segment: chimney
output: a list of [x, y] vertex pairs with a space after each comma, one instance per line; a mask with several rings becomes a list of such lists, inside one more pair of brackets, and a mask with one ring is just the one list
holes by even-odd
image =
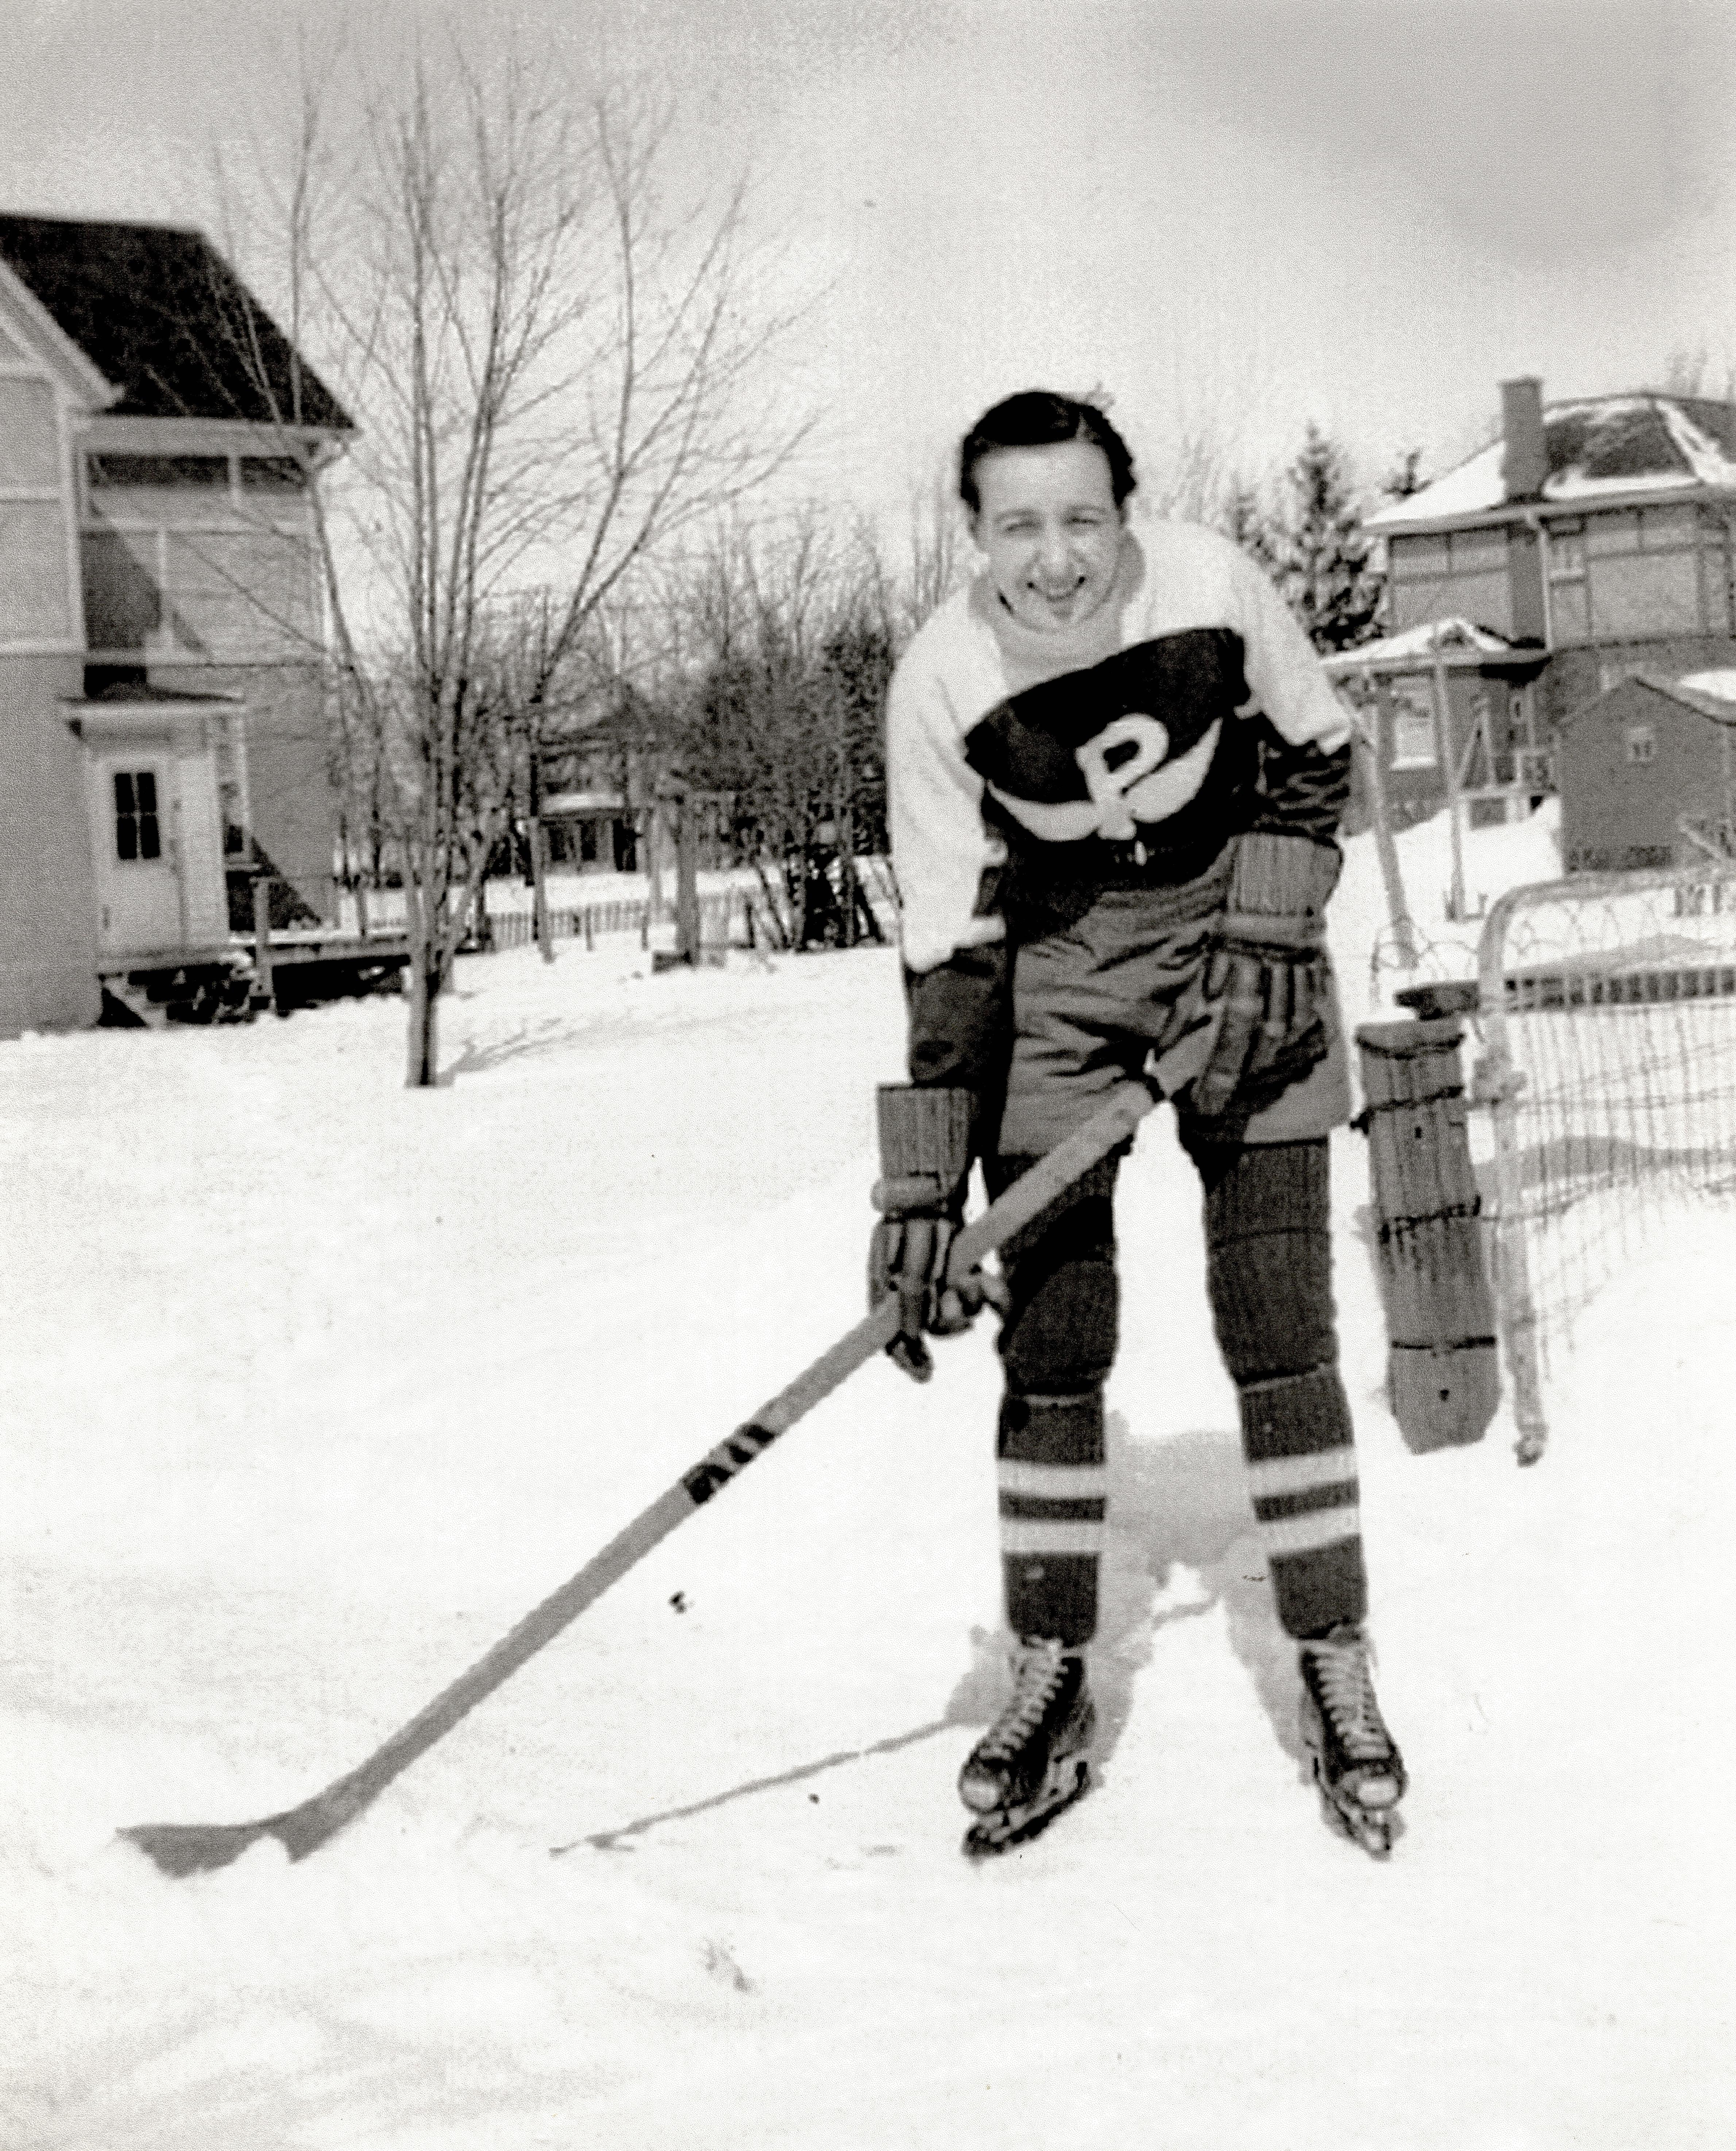
[[1541, 380], [1535, 377], [1523, 377], [1501, 382], [1504, 448], [1502, 468], [1504, 499], [1510, 502], [1531, 500], [1541, 497], [1549, 469], [1543, 418]]

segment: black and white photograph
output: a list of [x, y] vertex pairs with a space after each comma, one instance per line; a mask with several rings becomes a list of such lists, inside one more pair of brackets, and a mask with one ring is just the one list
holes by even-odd
[[1736, 10], [1693, 0], [15, 0], [0, 104], [0, 2151], [1723, 2151], [1736, 2107], [1729, 1655], [1736, 1582]]

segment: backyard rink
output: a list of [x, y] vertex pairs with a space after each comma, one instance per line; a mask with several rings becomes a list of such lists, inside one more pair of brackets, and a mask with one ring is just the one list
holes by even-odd
[[[0, 2142], [19, 2151], [488, 2151], [591, 2144], [610, 2151], [1233, 2146], [1241, 2151], [1711, 2151], [1735, 2102], [1736, 1885], [1723, 1848], [1736, 1748], [1726, 1707], [1736, 1475], [1727, 1427], [1736, 1218], [1691, 1202], [1597, 1294], [1551, 1367], [1549, 1453], [1521, 1471], [1506, 1407], [1475, 1448], [1411, 1456], [1387, 1411], [1362, 1138], [1334, 1139], [1339, 1307], [1360, 1453], [1383, 1701], [1413, 1772], [1404, 1836], [1383, 1866], [1330, 1834], [1301, 1774], [1291, 1650], [1276, 1627], [1238, 1470], [1234, 1398], [1208, 1334], [1195, 1184], [1160, 1113], [1123, 1174], [1124, 1349], [1111, 1385], [1111, 1554], [1094, 1674], [1105, 1723], [1100, 1787], [1042, 1839], [983, 1868], [959, 1858], [956, 1767], [999, 1698], [991, 1323], [945, 1347], [925, 1389], [877, 1362], [817, 1410], [301, 1866], [268, 1841], [220, 1874], [170, 1882], [114, 1834], [131, 1822], [243, 1820], [299, 1801], [361, 1759], [861, 1313], [875, 1084], [903, 1072], [897, 959], [878, 949], [655, 976], [635, 948], [463, 959], [443, 1018], [443, 1087], [403, 1091], [402, 1006], [362, 1001], [247, 1028], [33, 1038], [0, 1049], [0, 1144], [12, 1224], [0, 1260], [5, 1340]], [[1350, 1016], [1378, 1012], [1376, 875], [1359, 841], [1333, 922]], [[1470, 865], [1492, 890], [1532, 874], [1533, 828], [1473, 835]], [[1433, 824], [1402, 840], [1416, 898], [1438, 886]]]

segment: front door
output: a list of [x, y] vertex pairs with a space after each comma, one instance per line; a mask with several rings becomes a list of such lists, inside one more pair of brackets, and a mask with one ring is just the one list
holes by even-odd
[[183, 945], [185, 933], [175, 797], [176, 761], [169, 751], [139, 747], [101, 750], [93, 757], [91, 808], [97, 881], [99, 952], [105, 956], [176, 951]]

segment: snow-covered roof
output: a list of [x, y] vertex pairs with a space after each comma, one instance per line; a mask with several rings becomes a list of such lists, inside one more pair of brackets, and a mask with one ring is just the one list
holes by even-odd
[[1677, 684], [1683, 688], [1716, 701], [1736, 703], [1736, 669], [1724, 668], [1697, 672], [1682, 676]]
[[1736, 727], [1736, 674], [1721, 676], [1733, 682], [1730, 697], [1711, 695], [1696, 688], [1695, 677], [1718, 676], [1689, 676], [1680, 679], [1644, 671], [1629, 674], [1557, 721], [1563, 727], [1570, 726], [1592, 711], [1625, 697], [1631, 698], [1635, 690], [1645, 691], [1721, 726]]
[[1399, 670], [1409, 664], [1421, 666], [1430, 664], [1437, 654], [1459, 659], [1511, 655], [1528, 655], [1535, 653], [1517, 650], [1507, 639], [1461, 616], [1450, 616], [1415, 626], [1324, 660], [1325, 670], [1337, 676], [1367, 670]]
[[[1733, 406], [1646, 392], [1551, 404], [1543, 412], [1548, 472], [1540, 498], [1542, 506], [1581, 504], [1616, 496], [1692, 492], [1702, 488], [1736, 492], [1736, 408]], [[1499, 437], [1463, 463], [1418, 492], [1370, 514], [1364, 526], [1370, 531], [1389, 533], [1486, 514], [1508, 505], [1503, 476], [1505, 440]]]

